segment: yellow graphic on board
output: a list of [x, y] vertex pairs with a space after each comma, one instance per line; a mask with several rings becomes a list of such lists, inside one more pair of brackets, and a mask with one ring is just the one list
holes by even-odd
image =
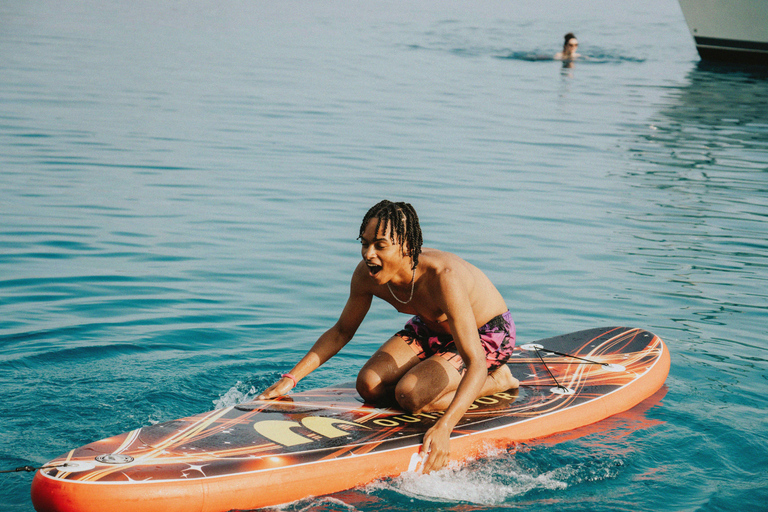
[[369, 427], [352, 422], [329, 417], [313, 416], [302, 418], [301, 423], [295, 421], [281, 420], [268, 420], [257, 422], [253, 425], [256, 432], [273, 442], [287, 447], [314, 442], [314, 440], [296, 432], [292, 429], [303, 427], [325, 438], [335, 438], [350, 435], [347, 431], [338, 428], [334, 425], [344, 424], [368, 429]]

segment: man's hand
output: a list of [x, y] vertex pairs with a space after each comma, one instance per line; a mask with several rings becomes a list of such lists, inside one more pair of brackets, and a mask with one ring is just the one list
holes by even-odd
[[284, 395], [290, 391], [294, 386], [294, 384], [292, 380], [286, 377], [283, 377], [267, 389], [261, 394], [256, 398], [260, 400], [265, 400], [275, 398]]
[[421, 453], [426, 455], [422, 468], [422, 472], [426, 474], [444, 467], [450, 461], [450, 435], [451, 429], [443, 426], [439, 420], [438, 422], [426, 432], [422, 446]]

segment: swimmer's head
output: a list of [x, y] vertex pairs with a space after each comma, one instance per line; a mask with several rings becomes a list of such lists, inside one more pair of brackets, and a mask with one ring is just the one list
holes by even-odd
[[412, 259], [414, 269], [417, 265], [423, 241], [418, 217], [414, 208], [409, 203], [401, 202], [394, 202], [383, 200], [368, 210], [362, 221], [358, 238], [362, 237], [367, 226], [371, 219], [377, 218], [376, 233], [380, 231], [385, 233], [389, 230], [391, 242], [400, 244], [404, 255], [407, 246], [408, 254]]
[[568, 53], [575, 51], [578, 46], [578, 41], [576, 37], [573, 33], [569, 32], [570, 33], [565, 34], [564, 39], [563, 51]]

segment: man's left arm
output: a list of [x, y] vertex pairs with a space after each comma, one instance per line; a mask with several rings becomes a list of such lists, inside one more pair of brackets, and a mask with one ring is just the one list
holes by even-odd
[[447, 316], [449, 325], [458, 351], [466, 366], [466, 371], [459, 384], [452, 402], [443, 415], [425, 435], [422, 450], [428, 454], [422, 470], [426, 473], [441, 468], [447, 464], [450, 458], [450, 433], [463, 416], [480, 393], [487, 377], [487, 369], [485, 359], [485, 352], [480, 342], [476, 321], [464, 283], [449, 269], [446, 275], [439, 276], [439, 304]]

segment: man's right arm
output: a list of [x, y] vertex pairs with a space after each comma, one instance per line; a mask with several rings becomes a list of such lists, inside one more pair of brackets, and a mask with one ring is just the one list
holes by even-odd
[[[359, 264], [354, 272], [350, 286], [350, 294], [346, 304], [338, 320], [331, 328], [321, 335], [309, 351], [294, 367], [290, 372], [297, 382], [319, 367], [342, 349], [352, 338], [368, 312], [372, 301], [372, 294], [366, 285], [367, 269], [363, 269], [364, 264]], [[272, 385], [260, 395], [257, 399], [271, 399], [285, 394], [294, 387], [294, 381], [287, 377], [282, 377], [279, 381]]]

